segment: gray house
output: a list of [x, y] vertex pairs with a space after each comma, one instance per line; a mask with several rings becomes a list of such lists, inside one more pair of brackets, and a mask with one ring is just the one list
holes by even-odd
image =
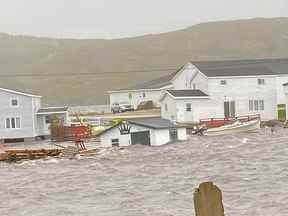
[[44, 137], [49, 135], [49, 120], [52, 115], [62, 119], [65, 125], [69, 122], [68, 107], [50, 108], [41, 108], [41, 96], [21, 92], [3, 88], [0, 88], [0, 142], [12, 142], [23, 141], [26, 139], [30, 138]]

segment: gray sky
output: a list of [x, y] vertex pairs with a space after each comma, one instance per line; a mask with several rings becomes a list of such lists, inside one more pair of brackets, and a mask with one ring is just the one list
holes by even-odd
[[164, 32], [184, 28], [201, 22], [259, 17], [288, 17], [288, 0], [182, 0], [0, 0], [0, 32], [41, 36], [75, 38], [111, 38], [128, 37], [146, 34]]

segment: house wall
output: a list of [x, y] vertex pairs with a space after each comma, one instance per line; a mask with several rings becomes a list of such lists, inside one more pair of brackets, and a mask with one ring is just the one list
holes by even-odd
[[[216, 78], [210, 78], [208, 87], [209, 97], [215, 107], [216, 115], [215, 117], [224, 117], [224, 101], [236, 101], [236, 115], [261, 114], [262, 119], [266, 120], [270, 119], [274, 119], [278, 116], [276, 115], [277, 105], [277, 90], [276, 86], [277, 84], [275, 76], [256, 76], [252, 77]], [[264, 111], [249, 111], [249, 100], [264, 100]], [[258, 78], [262, 78], [265, 79], [265, 85], [258, 85]], [[220, 81], [224, 79], [227, 81], [227, 85], [221, 85]]]
[[[229, 77], [209, 78], [208, 83], [208, 89], [209, 99], [174, 99], [168, 95], [163, 101], [161, 112], [163, 118], [171, 120], [171, 116], [176, 116], [176, 122], [185, 123], [197, 122], [201, 119], [206, 118], [224, 118], [224, 101], [235, 101], [236, 115], [245, 115], [260, 114], [263, 120], [276, 119], [277, 117], [277, 103], [287, 103], [285, 96], [283, 87], [278, 87], [286, 80], [282, 80], [280, 85], [275, 76], [256, 76], [254, 77]], [[249, 111], [249, 100], [264, 100], [264, 111]], [[191, 103], [192, 107], [192, 112], [186, 112], [186, 103]], [[262, 78], [265, 79], [265, 85], [258, 85], [258, 78]], [[163, 104], [168, 103], [168, 110], [166, 113]], [[226, 80], [227, 84], [223, 85], [220, 84], [221, 80]], [[279, 93], [279, 92], [284, 96], [278, 97]]]
[[[34, 113], [33, 112], [34, 110], [33, 97], [10, 93], [4, 91], [0, 91], [0, 139], [19, 138], [25, 138], [32, 137], [36, 134], [35, 125]], [[21, 125], [20, 129], [6, 129], [6, 118], [7, 118], [11, 117], [20, 117], [20, 123]], [[11, 101], [10, 103], [11, 98], [17, 98], [19, 103], [19, 107], [11, 107], [10, 105]]]
[[[152, 100], [154, 102], [155, 106], [160, 107], [159, 99], [161, 94], [162, 90], [145, 90], [141, 91], [137, 91], [117, 92], [113, 92], [109, 94], [110, 98], [110, 108], [114, 102], [128, 102], [135, 107], [133, 108], [136, 109], [139, 104], [144, 101], [150, 101]], [[132, 96], [131, 99], [129, 98], [129, 94], [133, 95]], [[145, 98], [143, 94], [143, 92], [145, 94]]]
[[[161, 116], [162, 118], [170, 120], [170, 121], [175, 120], [176, 120], [176, 104], [174, 100], [170, 95], [166, 94], [166, 97], [165, 95], [161, 102]], [[165, 104], [167, 104], [168, 109], [166, 112], [165, 108]]]
[[277, 96], [277, 104], [286, 104], [286, 108], [288, 105], [286, 99], [285, 90], [283, 84], [288, 83], [288, 75], [279, 75], [276, 79]]
[[207, 77], [202, 73], [193, 65], [189, 63], [182, 69], [182, 71], [178, 73], [172, 81], [172, 82], [174, 89], [198, 89], [204, 92], [205, 93], [207, 93], [208, 89], [208, 77]]
[[186, 128], [179, 128], [177, 129], [178, 131], [178, 139], [181, 140], [187, 140], [187, 135]]
[[[131, 145], [131, 138], [130, 134], [128, 135], [121, 135], [119, 130], [118, 127], [116, 127], [108, 131], [100, 136], [101, 146], [104, 147], [112, 147], [112, 139], [119, 139], [119, 146], [127, 146]], [[131, 128], [130, 132], [137, 132], [150, 130], [150, 135], [151, 145], [156, 142], [155, 141], [154, 130], [139, 126], [130, 124]]]
[[169, 130], [167, 129], [157, 129], [159, 130], [155, 130], [155, 141], [153, 143], [154, 146], [160, 146], [169, 142], [170, 140]]
[[[200, 119], [207, 118], [223, 117], [222, 114], [222, 105], [221, 107], [219, 103], [212, 102], [214, 101], [207, 99], [183, 99], [179, 100], [176, 100], [177, 112], [177, 122], [182, 123], [190, 123], [199, 122]], [[191, 104], [191, 112], [186, 111], [186, 106], [187, 102]]]

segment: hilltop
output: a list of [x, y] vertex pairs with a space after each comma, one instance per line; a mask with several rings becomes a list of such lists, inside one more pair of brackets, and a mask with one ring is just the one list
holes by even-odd
[[159, 34], [130, 38], [108, 40], [96, 39], [85, 39], [81, 40], [67, 39], [54, 39], [23, 36], [14, 36], [6, 34], [0, 34], [0, 86], [15, 89], [20, 89], [44, 96], [44, 103], [51, 105], [76, 105], [103, 104], [107, 102], [106, 90], [120, 88], [147, 80], [172, 72], [188, 61], [197, 60], [245, 59], [258, 58], [282, 58], [288, 57], [288, 18], [277, 18], [265, 19], [259, 18], [257, 19], [206, 23], [196, 25], [182, 30]]

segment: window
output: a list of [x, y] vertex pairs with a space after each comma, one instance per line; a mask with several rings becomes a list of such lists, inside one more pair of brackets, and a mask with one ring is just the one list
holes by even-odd
[[259, 100], [259, 108], [262, 112], [264, 109], [264, 100]]
[[165, 105], [164, 108], [165, 106], [165, 111], [168, 111], [168, 105], [166, 103]]
[[254, 109], [254, 101], [253, 100], [249, 100], [249, 111], [253, 111]]
[[12, 107], [18, 107], [19, 105], [18, 99], [14, 98], [13, 97], [10, 101], [11, 108]]
[[192, 108], [191, 107], [191, 103], [186, 103], [186, 112], [191, 112]]
[[119, 146], [119, 139], [118, 138], [116, 139], [111, 139], [112, 147]]
[[6, 128], [10, 128], [11, 127], [10, 124], [10, 118], [6, 118]]
[[144, 91], [142, 94], [143, 99], [144, 98], [146, 97], [146, 93]]
[[195, 83], [193, 85], [193, 89], [197, 89], [195, 88], [197, 87]]
[[50, 116], [45, 116], [45, 123], [47, 124], [51, 123], [50, 120]]
[[249, 100], [249, 111], [264, 111], [265, 107], [264, 102], [264, 100]]
[[259, 110], [259, 101], [258, 100], [254, 100], [254, 110], [257, 111]]
[[265, 85], [265, 79], [263, 79], [259, 78], [258, 81], [258, 85]]
[[225, 80], [221, 80], [220, 83], [222, 85], [226, 85], [227, 83], [227, 81]]
[[16, 117], [11, 117], [13, 118], [6, 118], [5, 123], [5, 127], [8, 129], [17, 129], [21, 128], [21, 124], [20, 119], [19, 117], [14, 118]]

